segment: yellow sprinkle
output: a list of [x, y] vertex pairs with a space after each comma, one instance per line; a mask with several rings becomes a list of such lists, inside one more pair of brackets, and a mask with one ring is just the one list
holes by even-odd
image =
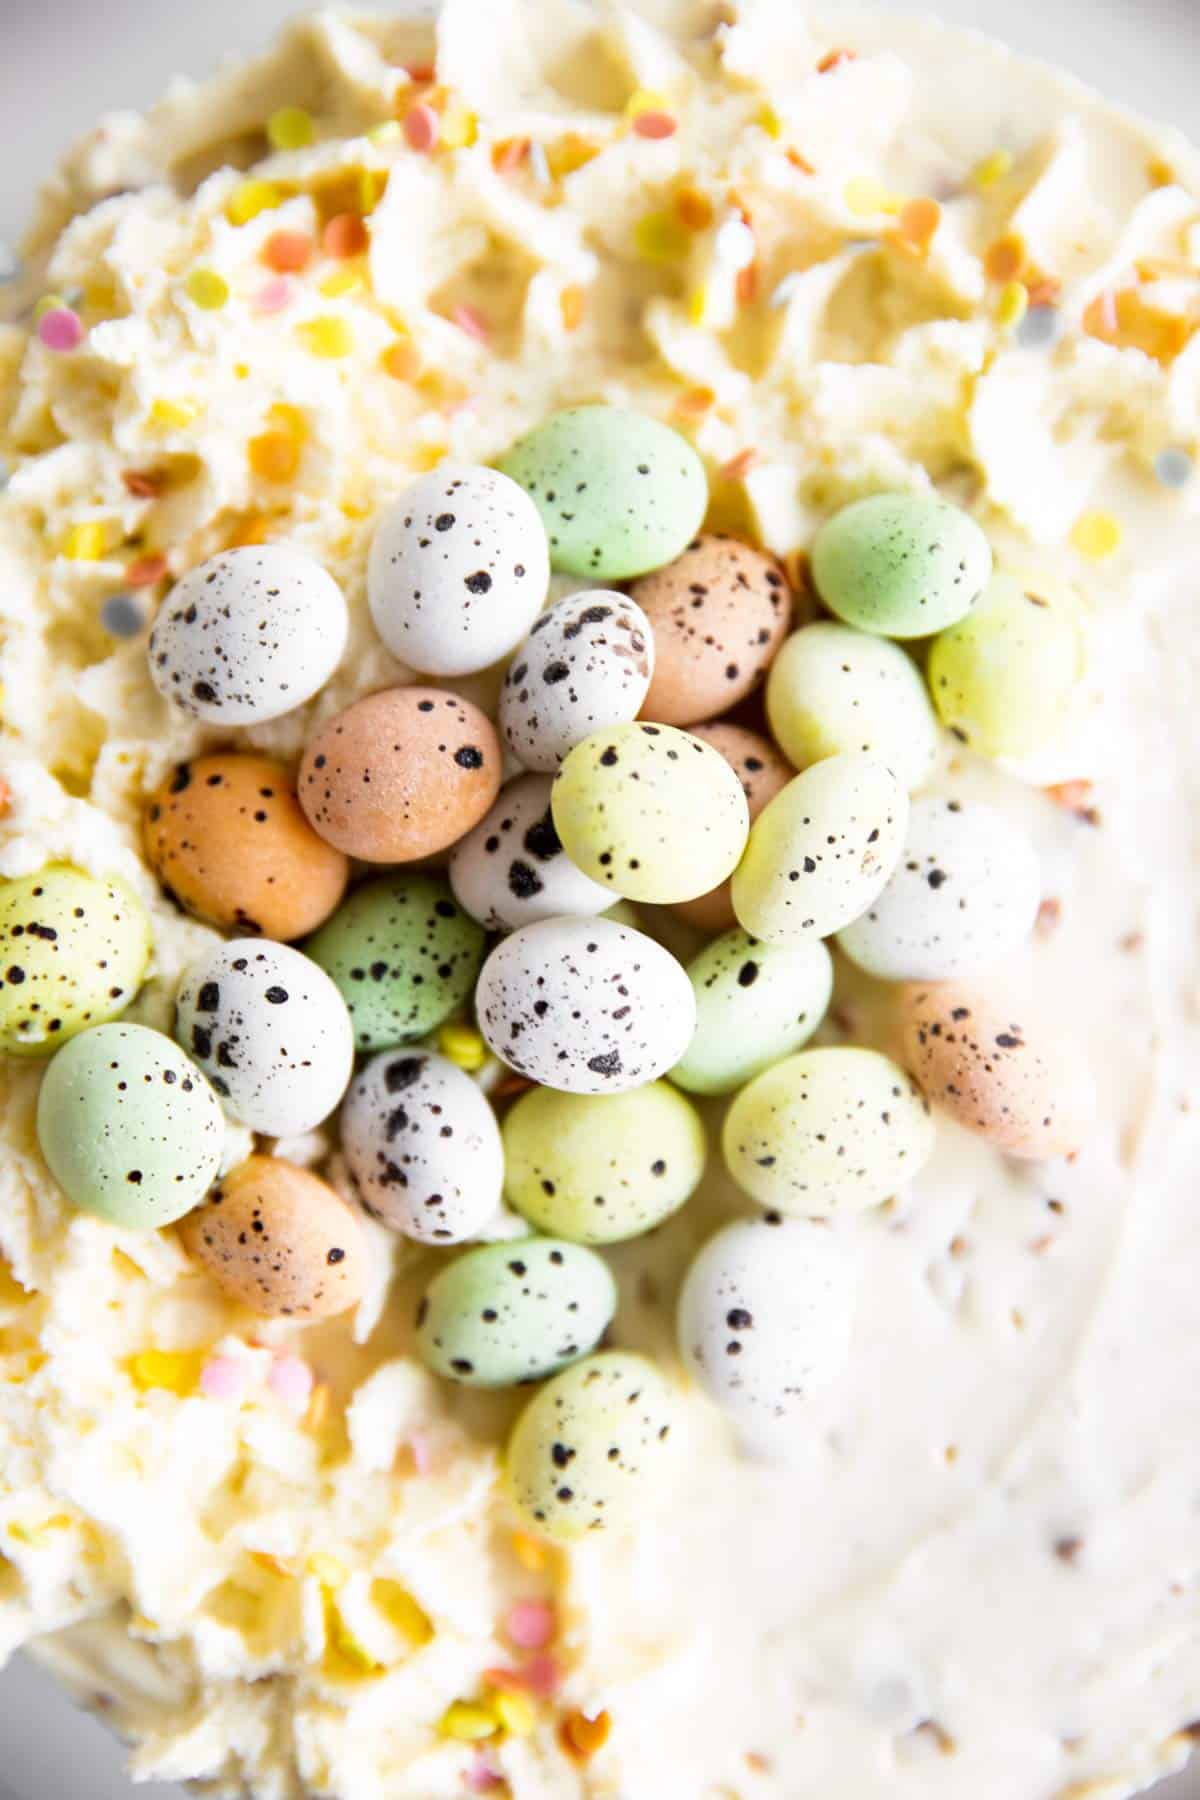
[[473, 145], [477, 138], [477, 116], [467, 108], [455, 107], [443, 114], [438, 142], [441, 146], [452, 149], [464, 148]]
[[773, 139], [779, 139], [783, 133], [783, 122], [774, 108], [766, 103], [760, 110], [755, 121], [767, 136]]
[[320, 1431], [326, 1423], [332, 1409], [332, 1393], [328, 1382], [318, 1381], [314, 1384], [308, 1409], [304, 1419], [305, 1427], [312, 1431]]
[[264, 212], [272, 210], [280, 205], [284, 197], [282, 190], [273, 182], [255, 179], [250, 179], [239, 184], [230, 197], [225, 210], [227, 219], [235, 226], [243, 226]]
[[270, 423], [278, 429], [287, 433], [300, 443], [307, 441], [309, 430], [308, 418], [302, 409], [288, 403], [275, 403], [270, 409], [268, 416]]
[[279, 109], [271, 115], [267, 125], [267, 136], [273, 148], [280, 151], [297, 150], [309, 146], [313, 141], [315, 134], [314, 122], [311, 115], [304, 109], [296, 106], [288, 106]]
[[33, 318], [35, 323], [39, 322], [48, 313], [66, 308], [68, 303], [64, 297], [56, 293], [49, 293], [41, 297], [36, 304], [33, 311]]
[[1002, 329], [1010, 330], [1019, 324], [1028, 309], [1028, 290], [1020, 281], [1009, 281], [1001, 290], [997, 304], [997, 321]]
[[498, 1727], [493, 1713], [481, 1706], [457, 1700], [446, 1710], [438, 1724], [438, 1731], [443, 1736], [457, 1741], [470, 1742], [482, 1741], [495, 1735]]
[[335, 1591], [343, 1585], [349, 1576], [345, 1566], [337, 1557], [325, 1552], [315, 1552], [309, 1556], [307, 1564], [308, 1572], [330, 1591]]
[[281, 431], [267, 431], [249, 441], [247, 448], [247, 459], [254, 474], [266, 481], [280, 483], [292, 480], [297, 472], [300, 458], [300, 447], [292, 433]]
[[487, 1059], [487, 1049], [482, 1035], [473, 1027], [461, 1022], [451, 1022], [441, 1027], [438, 1036], [438, 1047], [441, 1054], [461, 1069], [468, 1072], [475, 1072], [482, 1068]]
[[526, 1737], [532, 1734], [536, 1725], [536, 1713], [532, 1702], [528, 1695], [513, 1691], [498, 1691], [489, 1698], [490, 1709], [500, 1726], [512, 1736]]
[[403, 130], [399, 120], [391, 119], [371, 128], [366, 134], [368, 141], [374, 144], [384, 144], [398, 142], [403, 137]]
[[698, 287], [689, 294], [687, 308], [690, 323], [695, 326], [699, 326], [703, 324], [705, 318], [707, 305], [707, 290], [703, 287]]
[[689, 247], [689, 235], [678, 218], [670, 214], [658, 212], [645, 215], [637, 224], [634, 236], [637, 253], [644, 260], [655, 263], [669, 263], [685, 255]]
[[104, 556], [108, 545], [108, 527], [101, 522], [93, 521], [72, 527], [67, 533], [63, 541], [61, 555], [70, 560], [88, 562], [101, 560]]
[[636, 89], [627, 101], [624, 110], [626, 118], [631, 120], [646, 113], [671, 113], [673, 109], [671, 99], [655, 91]]
[[512, 1533], [511, 1546], [514, 1554], [523, 1567], [530, 1572], [540, 1572], [546, 1568], [549, 1554], [546, 1546], [533, 1535], [524, 1531], [518, 1530]]
[[129, 1370], [135, 1385], [143, 1390], [163, 1389], [182, 1397], [194, 1392], [205, 1358], [203, 1353], [148, 1350], [137, 1354], [130, 1359]]
[[303, 322], [296, 327], [296, 334], [310, 354], [323, 359], [340, 359], [350, 354], [354, 345], [353, 333], [349, 324], [343, 319], [326, 315]]
[[188, 298], [201, 310], [220, 310], [228, 302], [230, 290], [224, 278], [215, 271], [203, 268], [194, 270], [189, 276], [185, 285]]
[[364, 1676], [375, 1676], [383, 1672], [383, 1666], [350, 1630], [332, 1596], [325, 1591], [325, 1622], [327, 1649], [325, 1663], [327, 1673], [337, 1678], [351, 1679]]
[[1000, 149], [980, 161], [973, 170], [970, 177], [971, 183], [979, 192], [985, 192], [997, 185], [1002, 179], [1010, 173], [1014, 165], [1014, 158], [1012, 152], [1006, 149]]
[[904, 201], [871, 177], [861, 176], [850, 179], [846, 184], [843, 195], [844, 202], [848, 210], [857, 217], [868, 217], [880, 214], [896, 215], [902, 210]]
[[199, 403], [183, 400], [159, 400], [154, 402], [150, 410], [151, 423], [164, 428], [183, 429], [194, 422], [200, 415], [203, 409]]
[[1102, 560], [1115, 552], [1122, 541], [1122, 529], [1119, 521], [1111, 514], [1101, 511], [1090, 511], [1082, 514], [1076, 522], [1070, 534], [1070, 542], [1079, 553], [1093, 560]]
[[388, 171], [362, 169], [358, 173], [357, 196], [358, 210], [365, 216], [369, 216], [377, 207], [385, 192], [388, 180]]
[[364, 272], [359, 268], [349, 265], [332, 272], [319, 283], [319, 290], [323, 296], [337, 298], [360, 292], [365, 284]]
[[600, 148], [576, 133], [568, 133], [561, 139], [546, 146], [548, 164], [553, 178], [560, 180], [584, 166], [600, 154]]
[[421, 1606], [403, 1586], [389, 1578], [378, 1578], [371, 1584], [370, 1597], [377, 1608], [400, 1633], [416, 1648], [422, 1647], [432, 1641], [435, 1635], [433, 1624]]

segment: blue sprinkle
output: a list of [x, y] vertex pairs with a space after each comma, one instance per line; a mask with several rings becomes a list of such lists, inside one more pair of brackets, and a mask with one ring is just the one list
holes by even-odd
[[1047, 347], [1056, 341], [1059, 334], [1061, 322], [1058, 310], [1054, 306], [1040, 305], [1029, 309], [1019, 323], [1015, 334], [1017, 343], [1022, 347], [1033, 349]]
[[1159, 481], [1168, 488], [1179, 489], [1185, 487], [1189, 482], [1193, 474], [1194, 464], [1188, 453], [1178, 448], [1166, 448], [1156, 456], [1154, 465], [1155, 473]]
[[118, 638], [131, 638], [140, 634], [146, 623], [145, 613], [136, 599], [126, 594], [118, 594], [106, 600], [101, 611], [101, 621], [106, 631]]

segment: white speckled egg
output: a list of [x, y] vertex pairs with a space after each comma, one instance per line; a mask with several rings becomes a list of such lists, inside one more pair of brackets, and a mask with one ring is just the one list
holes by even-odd
[[149, 639], [149, 668], [158, 692], [189, 715], [215, 725], [246, 726], [276, 719], [307, 702], [328, 682], [340, 662], [347, 640], [348, 614], [342, 591], [325, 569], [310, 556], [286, 544], [262, 544], [225, 551], [187, 572], [168, 594]]
[[364, 1208], [381, 1223], [418, 1242], [443, 1245], [471, 1239], [492, 1219], [500, 1205], [504, 1160], [497, 1120], [483, 1092], [464, 1072], [440, 1055], [404, 1048], [376, 1056], [355, 1078], [344, 1103], [339, 1121], [344, 1154]]
[[349, 1081], [353, 1064], [353, 1028], [344, 999], [326, 972], [296, 949], [259, 939], [236, 939], [221, 945], [188, 973], [177, 997], [176, 1038], [206, 1072], [231, 1117], [259, 1133], [281, 1139], [301, 1135], [317, 1127], [336, 1107]]
[[487, 467], [446, 464], [419, 479], [381, 516], [371, 547], [368, 568], [368, 598], [372, 619], [387, 648], [403, 663], [421, 673], [440, 676], [464, 675], [486, 668], [511, 651], [527, 633], [544, 602], [549, 584], [549, 553], [545, 529], [535, 505], [523, 489], [505, 475]]
[[543, 612], [514, 656], [499, 699], [499, 727], [511, 751], [526, 768], [554, 773], [570, 750], [593, 732], [635, 719], [647, 694], [654, 668], [654, 640], [648, 620], [636, 602], [621, 593], [595, 589], [568, 596]]
[[460, 906], [488, 930], [506, 931], [550, 917], [569, 915], [589, 916], [606, 911], [612, 900], [610, 891], [583, 873], [566, 855], [555, 827], [550, 804], [552, 780], [548, 775], [528, 774], [506, 785], [486, 816], [454, 849], [449, 871], [452, 890]]
[[791, 947], [765, 945], [737, 927], [711, 942], [691, 961], [687, 970], [697, 1002], [697, 1027], [684, 1059], [671, 1072], [670, 1080], [688, 1091], [708, 1095], [732, 1092], [774, 1062], [804, 1045], [822, 1022], [830, 999], [833, 979], [831, 958], [823, 942], [816, 940]]
[[1040, 869], [1035, 851], [1021, 828], [993, 807], [929, 795], [913, 802], [905, 847], [893, 875], [870, 908], [838, 935], [839, 947], [864, 971], [886, 981], [932, 981], [948, 979], [985, 969], [1013, 952], [1032, 930], [1041, 897]]
[[668, 952], [647, 936], [607, 919], [556, 918], [521, 928], [495, 948], [485, 964], [476, 991], [476, 1005], [481, 1031], [495, 1054], [515, 1070], [542, 1085], [568, 1093], [613, 1094], [653, 1081], [680, 1059], [695, 1025], [695, 998], [685, 971]]

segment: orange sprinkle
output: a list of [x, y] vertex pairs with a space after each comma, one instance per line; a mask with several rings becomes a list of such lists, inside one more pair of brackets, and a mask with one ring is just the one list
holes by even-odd
[[166, 485], [167, 478], [164, 472], [148, 471], [124, 470], [121, 479], [126, 489], [133, 497], [148, 499], [159, 497]]
[[513, 173], [527, 160], [530, 148], [530, 140], [524, 137], [501, 140], [492, 147], [491, 157], [493, 167], [498, 173], [506, 175]]
[[126, 566], [125, 575], [126, 584], [133, 588], [138, 588], [154, 586], [168, 575], [168, 563], [163, 555], [153, 555], [138, 559]]
[[420, 356], [410, 339], [399, 339], [387, 348], [382, 354], [380, 361], [384, 370], [388, 375], [397, 380], [410, 382], [416, 379], [420, 372], [421, 367]]
[[1062, 286], [1061, 280], [1052, 276], [1040, 276], [1027, 283], [1030, 307], [1040, 307], [1054, 304], [1060, 295]]
[[735, 284], [735, 292], [738, 305], [745, 307], [753, 304], [757, 296], [758, 288], [758, 272], [757, 265], [751, 264], [738, 271]]
[[844, 63], [856, 60], [856, 52], [846, 48], [839, 48], [827, 52], [820, 60], [817, 65], [817, 72], [823, 74], [829, 72]]
[[1099, 296], [1084, 310], [1083, 327], [1089, 335], [1120, 348], [1139, 350], [1167, 367], [1188, 344], [1196, 328], [1195, 322], [1175, 314], [1161, 312], [1146, 303], [1136, 289], [1129, 288]]
[[577, 1710], [563, 1719], [560, 1729], [560, 1741], [565, 1751], [576, 1761], [586, 1764], [603, 1746], [611, 1733], [611, 1718], [604, 1710], [592, 1718]]
[[713, 206], [707, 196], [692, 187], [680, 189], [675, 198], [675, 211], [681, 223], [689, 230], [698, 232], [707, 229], [712, 223], [714, 215]]
[[918, 197], [907, 202], [901, 210], [897, 225], [899, 235], [921, 250], [925, 250], [935, 235], [941, 220], [941, 207], [934, 199], [926, 197]]
[[300, 447], [293, 434], [273, 429], [251, 440], [248, 446], [248, 459], [253, 472], [262, 479], [275, 483], [286, 482], [294, 478], [299, 465]]
[[432, 83], [436, 77], [436, 69], [434, 63], [404, 64], [405, 72], [414, 84], [421, 85]]
[[8, 782], [0, 776], [0, 819], [5, 818], [9, 815], [12, 809], [12, 792]]
[[795, 148], [788, 148], [785, 153], [788, 161], [795, 167], [809, 175], [814, 175], [816, 171], [814, 166]]
[[1077, 779], [1049, 786], [1045, 791], [1054, 804], [1089, 823], [1097, 816], [1092, 803], [1093, 785], [1089, 780]]
[[281, 230], [274, 232], [266, 241], [261, 252], [264, 263], [277, 273], [299, 273], [306, 268], [313, 254], [313, 243], [305, 233]]
[[586, 308], [586, 297], [583, 289], [577, 285], [570, 285], [563, 288], [560, 294], [560, 307], [564, 329], [569, 332], [577, 330], [583, 322]]
[[662, 140], [673, 136], [678, 128], [676, 119], [669, 113], [659, 110], [652, 110], [637, 114], [632, 121], [632, 128], [635, 134], [643, 138], [653, 140]]
[[724, 480], [734, 482], [742, 480], [759, 461], [759, 452], [751, 447], [740, 452], [720, 467], [719, 473]]
[[1147, 178], [1155, 188], [1173, 185], [1176, 179], [1174, 170], [1170, 164], [1161, 158], [1154, 158], [1147, 165]]
[[369, 246], [369, 234], [361, 214], [346, 212], [335, 215], [323, 228], [321, 241], [323, 249], [328, 256], [338, 259], [347, 259], [363, 254]]
[[984, 269], [989, 280], [1004, 283], [1017, 279], [1025, 264], [1026, 252], [1023, 240], [1014, 233], [998, 239], [989, 246], [984, 257]]
[[704, 386], [696, 386], [686, 390], [677, 400], [674, 409], [677, 415], [684, 417], [700, 417], [714, 405], [716, 396], [711, 388]]

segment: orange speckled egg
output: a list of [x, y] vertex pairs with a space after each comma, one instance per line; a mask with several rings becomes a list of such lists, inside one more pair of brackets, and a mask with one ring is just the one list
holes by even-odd
[[905, 1062], [929, 1098], [967, 1128], [1013, 1155], [1037, 1160], [1077, 1151], [1084, 1135], [1085, 1109], [1077, 1062], [1052, 1028], [1006, 991], [985, 992], [958, 982], [908, 985], [900, 995]]
[[287, 768], [273, 759], [247, 752], [208, 755], [180, 765], [151, 797], [145, 819], [145, 845], [148, 861], [164, 888], [185, 910], [218, 927], [286, 942], [313, 932], [338, 907], [350, 873], [346, 858], [316, 835], [303, 816]]
[[772, 557], [730, 537], [708, 534], [698, 537], [673, 563], [635, 582], [629, 591], [650, 621], [654, 633], [655, 663], [653, 678], [641, 711], [642, 718], [683, 726], [724, 713], [753, 690], [761, 680], [791, 625], [792, 598], [781, 565]]
[[371, 863], [400, 863], [426, 857], [458, 841], [485, 815], [499, 791], [503, 755], [492, 723], [474, 704], [430, 686], [388, 689], [363, 698], [325, 723], [310, 742], [303, 757], [299, 782], [299, 799], [314, 829], [344, 852]]
[[[747, 799], [751, 824], [796, 772], [772, 742], [757, 732], [725, 721], [693, 727], [692, 734], [716, 748], [738, 775]], [[702, 931], [717, 933], [727, 930], [737, 923], [731, 899], [731, 878], [696, 899], [675, 904], [672, 911]]]

